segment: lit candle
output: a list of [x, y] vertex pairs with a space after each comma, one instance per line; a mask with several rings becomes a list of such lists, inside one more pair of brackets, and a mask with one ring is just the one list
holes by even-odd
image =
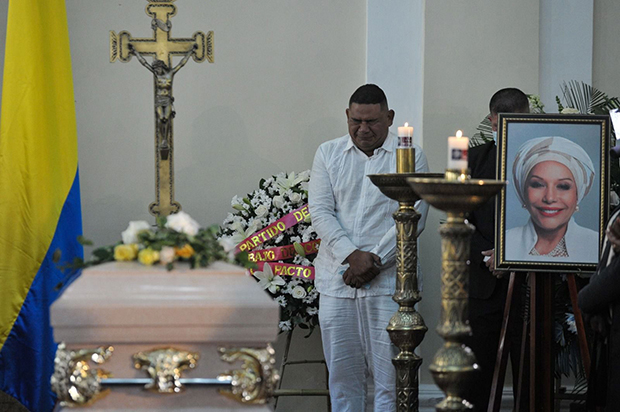
[[403, 127], [398, 127], [399, 147], [413, 147], [413, 142], [412, 138], [413, 134], [413, 127], [408, 126], [408, 123], [405, 123]]
[[413, 127], [408, 126], [408, 122], [402, 127], [398, 127], [398, 132], [399, 142], [396, 151], [396, 169], [397, 173], [415, 173], [415, 150], [413, 147], [413, 142], [412, 138], [413, 134]]
[[469, 141], [468, 137], [462, 137], [462, 130], [458, 130], [455, 136], [450, 136], [448, 140], [448, 158], [447, 169], [452, 170], [456, 169], [459, 170], [463, 170], [468, 168], [468, 151]]

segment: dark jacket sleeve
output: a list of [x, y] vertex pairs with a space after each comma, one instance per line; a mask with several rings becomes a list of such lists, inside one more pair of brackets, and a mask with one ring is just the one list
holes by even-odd
[[[471, 213], [468, 218], [469, 222], [475, 226], [475, 231], [472, 236], [470, 254], [470, 298], [488, 299], [495, 289], [496, 279], [486, 266], [482, 252], [494, 248], [495, 233], [495, 200], [494, 197], [477, 210]], [[472, 178], [485, 179], [494, 179], [496, 172], [496, 145], [492, 142], [469, 149], [469, 165]]]
[[578, 303], [580, 308], [584, 313], [591, 314], [596, 314], [608, 309], [611, 304], [616, 303], [620, 301], [620, 255], [615, 255], [609, 265], [601, 269], [594, 275], [590, 278], [590, 282], [578, 293]]
[[[605, 239], [603, 252], [596, 272], [590, 279], [589, 284], [580, 291], [578, 295], [578, 304], [581, 310], [587, 314], [596, 314], [609, 309], [610, 305], [620, 303], [620, 254], [615, 255], [607, 266], [607, 262], [611, 249], [611, 245]], [[612, 220], [616, 220], [620, 214], [620, 206], [611, 215], [606, 226], [607, 227]]]

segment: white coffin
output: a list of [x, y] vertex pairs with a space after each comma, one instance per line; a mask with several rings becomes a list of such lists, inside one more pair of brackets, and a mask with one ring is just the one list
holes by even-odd
[[[114, 347], [113, 356], [102, 365], [90, 364], [94, 368], [103, 369], [112, 373], [114, 378], [146, 378], [148, 373], [134, 368], [132, 358], [135, 353], [169, 346], [201, 354], [196, 368], [183, 371], [183, 378], [214, 378], [221, 373], [240, 368], [240, 364], [229, 364], [221, 361], [217, 349], [222, 346], [231, 347], [265, 348], [267, 344], [275, 341], [278, 333], [279, 307], [242, 268], [219, 262], [205, 269], [190, 270], [188, 266], [178, 265], [170, 272], [161, 266], [146, 267], [136, 262], [114, 262], [85, 269], [82, 274], [51, 307], [51, 321], [56, 342], [65, 342], [69, 349], [86, 349], [110, 345]], [[203, 386], [187, 386], [184, 392], [177, 394], [159, 394], [146, 391], [140, 386], [113, 387], [106, 396], [91, 404], [89, 410], [97, 411], [122, 410], [167, 411], [171, 410], [194, 411], [267, 411], [269, 407], [257, 405], [245, 405], [224, 397], [216, 389]]]

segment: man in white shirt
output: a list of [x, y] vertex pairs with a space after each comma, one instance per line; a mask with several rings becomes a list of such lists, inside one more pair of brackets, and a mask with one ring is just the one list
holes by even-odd
[[[389, 131], [395, 111], [389, 110], [385, 94], [378, 86], [369, 84], [359, 87], [351, 97], [346, 111], [349, 134], [322, 144], [315, 155], [309, 187], [309, 206], [313, 225], [321, 240], [320, 250], [314, 262], [316, 273], [315, 284], [321, 294], [319, 314], [325, 358], [330, 373], [329, 381], [332, 404], [335, 412], [364, 412], [366, 407], [367, 379], [370, 375], [374, 384], [374, 407], [376, 411], [396, 411], [395, 370], [391, 362], [398, 350], [390, 341], [386, 328], [391, 317], [399, 307], [391, 298], [395, 290], [396, 230], [392, 215], [398, 208], [398, 203], [386, 197], [369, 181], [368, 174], [395, 173], [398, 138]], [[416, 172], [429, 172], [426, 157], [419, 146], [415, 146], [416, 152]], [[424, 228], [428, 207], [425, 202], [417, 202], [416, 209], [422, 214], [418, 226], [418, 236]]]

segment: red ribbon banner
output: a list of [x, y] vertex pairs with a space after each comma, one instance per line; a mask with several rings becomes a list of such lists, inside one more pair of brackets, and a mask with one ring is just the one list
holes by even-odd
[[315, 274], [314, 267], [282, 263], [272, 262], [257, 262], [258, 270], [248, 269], [252, 275], [258, 271], [263, 271], [264, 265], [269, 265], [271, 268], [274, 276], [290, 276], [299, 278], [303, 280], [314, 280]]
[[[290, 259], [297, 255], [294, 245], [285, 245], [287, 246], [276, 247], [260, 250], [253, 251], [248, 253], [249, 260], [256, 262], [261, 262], [283, 260]], [[302, 243], [298, 244], [303, 248], [305, 255], [311, 255], [317, 253], [320, 242], [320, 238], [312, 241]]]
[[275, 222], [245, 239], [236, 246], [234, 253], [237, 254], [243, 251], [250, 251], [259, 245], [271, 239], [276, 237], [287, 229], [294, 226], [305, 219], [309, 215], [308, 206], [307, 204], [302, 207], [291, 212]]

